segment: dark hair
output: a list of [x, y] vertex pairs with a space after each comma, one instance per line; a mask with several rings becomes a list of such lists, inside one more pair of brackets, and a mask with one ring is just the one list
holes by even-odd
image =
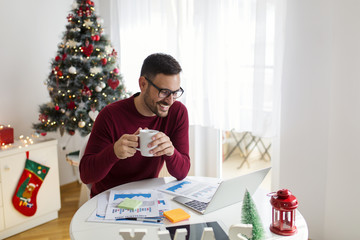
[[167, 75], [175, 75], [181, 72], [182, 70], [180, 65], [177, 61], [176, 59], [169, 55], [161, 53], [156, 53], [148, 56], [144, 61], [141, 70], [141, 76], [145, 76], [151, 78], [155, 77], [156, 75], [161, 73]]

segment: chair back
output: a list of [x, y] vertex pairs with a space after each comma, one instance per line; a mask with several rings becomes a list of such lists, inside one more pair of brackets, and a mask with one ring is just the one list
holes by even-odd
[[[81, 148], [79, 154], [79, 160], [81, 163], [81, 160], [85, 152], [86, 147], [90, 136], [90, 134], [89, 134], [85, 137], [84, 142], [84, 143]], [[91, 192], [91, 190], [92, 184], [86, 184], [86, 185]]]

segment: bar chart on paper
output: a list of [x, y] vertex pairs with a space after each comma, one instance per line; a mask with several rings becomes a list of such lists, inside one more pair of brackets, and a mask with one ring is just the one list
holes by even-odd
[[120, 215], [124, 213], [130, 212], [133, 213], [137, 213], [141, 215], [145, 215], [141, 213], [145, 213], [146, 216], [147, 213], [151, 213], [152, 208], [138, 208], [134, 210], [130, 210], [119, 208], [112, 208], [114, 209], [110, 209], [112, 210], [112, 214], [120, 214]]
[[166, 184], [158, 188], [158, 190], [175, 195], [182, 196], [196, 200], [204, 202], [209, 202], [216, 191], [219, 185], [218, 183], [213, 183], [211, 184], [203, 182], [199, 182], [185, 179], [186, 180], [178, 181], [174, 181]]
[[131, 199], [135, 197], [151, 198], [151, 194], [149, 193], [139, 193], [137, 194], [114, 194], [114, 199], [112, 200], [123, 199], [127, 198]]
[[166, 189], [167, 190], [175, 193], [179, 192], [183, 190], [183, 186], [187, 184], [191, 184], [191, 182], [187, 181], [184, 181], [180, 182], [180, 183]]

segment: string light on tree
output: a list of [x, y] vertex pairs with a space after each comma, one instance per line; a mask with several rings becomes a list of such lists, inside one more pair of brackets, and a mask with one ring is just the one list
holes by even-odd
[[103, 34], [102, 19], [96, 16], [94, 4], [92, 1], [75, 0], [71, 11], [65, 16], [67, 19], [67, 25], [57, 52], [51, 62], [51, 71], [46, 81], [47, 88], [51, 99], [51, 104], [44, 104], [40, 105], [39, 123], [32, 125], [39, 135], [44, 135], [48, 132], [60, 130], [60, 134], [66, 133], [73, 135], [77, 129], [82, 136], [89, 134], [96, 117], [100, 110], [108, 104], [112, 102], [129, 96], [125, 89], [119, 69], [117, 61], [117, 54], [107, 37]]

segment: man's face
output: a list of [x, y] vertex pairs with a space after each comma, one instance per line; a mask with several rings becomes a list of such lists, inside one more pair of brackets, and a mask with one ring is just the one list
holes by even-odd
[[[148, 82], [147, 81], [147, 86], [144, 97], [144, 101], [147, 108], [153, 113], [160, 117], [167, 117], [169, 109], [175, 100], [171, 93], [169, 97], [161, 98], [159, 96], [159, 90], [157, 89]], [[171, 75], [157, 74], [155, 78], [149, 80], [158, 87], [162, 89], [168, 89], [171, 91], [175, 91], [180, 89], [180, 78], [179, 74], [175, 75]]]

